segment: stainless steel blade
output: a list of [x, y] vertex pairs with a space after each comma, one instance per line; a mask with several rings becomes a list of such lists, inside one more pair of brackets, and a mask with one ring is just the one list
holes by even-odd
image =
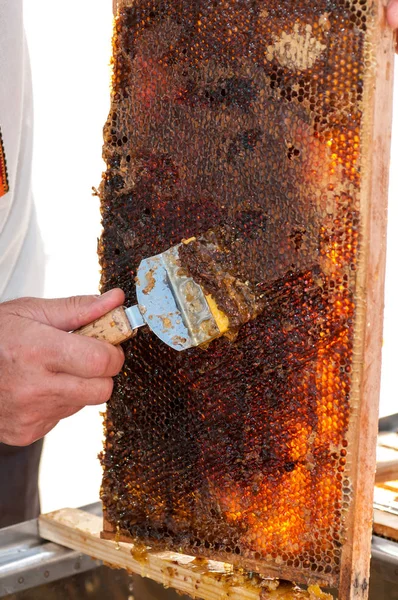
[[186, 276], [182, 270], [178, 254], [178, 245], [163, 253], [143, 260], [140, 264], [137, 272], [136, 287], [139, 312], [152, 331], [165, 343], [176, 350], [180, 351], [206, 343], [218, 336], [220, 333], [201, 287], [195, 283], [191, 277]]
[[146, 323], [139, 309], [138, 305], [135, 305], [125, 309], [125, 313], [133, 330], [137, 329], [142, 326], [146, 325]]

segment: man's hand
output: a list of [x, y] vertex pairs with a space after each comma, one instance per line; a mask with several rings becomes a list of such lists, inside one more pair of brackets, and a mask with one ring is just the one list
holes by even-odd
[[115, 289], [99, 297], [85, 296], [51, 300], [43, 300], [32, 298], [24, 298], [0, 304], [0, 441], [10, 445], [25, 446], [41, 438], [56, 425], [58, 421], [77, 412], [86, 405], [100, 404], [108, 400], [112, 392], [114, 376], [120, 371], [124, 361], [123, 351], [119, 348], [98, 340], [68, 333], [96, 319], [123, 303], [124, 295], [121, 289]]

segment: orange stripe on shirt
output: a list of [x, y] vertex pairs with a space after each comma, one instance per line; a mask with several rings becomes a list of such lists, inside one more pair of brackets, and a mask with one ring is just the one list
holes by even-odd
[[1, 132], [1, 127], [0, 130], [0, 197], [7, 193], [9, 190], [7, 171], [6, 160], [2, 137]]

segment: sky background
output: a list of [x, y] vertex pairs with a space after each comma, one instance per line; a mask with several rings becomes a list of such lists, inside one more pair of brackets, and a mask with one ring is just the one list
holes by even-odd
[[[112, 0], [69, 0], [65, 2], [50, 0], [25, 0], [25, 25], [31, 57], [35, 103], [35, 131], [33, 185], [47, 257], [45, 296], [52, 297], [98, 293], [99, 273], [96, 251], [97, 238], [100, 233], [99, 200], [91, 195], [93, 186], [98, 186], [104, 166], [102, 159], [102, 127], [106, 120], [109, 108], [111, 40], [112, 32]], [[74, 507], [98, 500], [102, 472], [97, 457], [102, 447], [102, 423], [99, 407], [89, 407], [58, 425], [46, 438], [40, 474], [43, 513], [66, 506]], [[397, 308], [398, 208], [397, 202], [398, 182], [398, 72], [396, 67], [396, 115], [393, 130], [389, 209], [386, 301], [380, 415], [398, 411], [398, 393], [396, 387], [398, 323]]]

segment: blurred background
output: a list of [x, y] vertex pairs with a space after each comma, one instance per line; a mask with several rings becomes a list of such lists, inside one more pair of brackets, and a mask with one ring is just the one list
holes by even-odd
[[[92, 188], [99, 185], [104, 165], [101, 157], [102, 145], [102, 131], [109, 109], [111, 40], [112, 34], [112, 0], [69, 0], [63, 3], [52, 0], [25, 0], [25, 24], [32, 65], [35, 105], [35, 137], [33, 171], [33, 187], [47, 256], [45, 297], [98, 293], [99, 273], [96, 251], [97, 239], [100, 233], [99, 199], [92, 195]], [[89, 407], [61, 423], [46, 437], [40, 475], [43, 513], [62, 507], [80, 506], [98, 500], [102, 470], [96, 457], [102, 448], [102, 421], [98, 407]], [[398, 171], [395, 167], [398, 157], [398, 61], [396, 67], [395, 115], [391, 162], [385, 319], [380, 414], [384, 416], [398, 410], [398, 393], [396, 389], [396, 372], [398, 365], [396, 342], [398, 334], [396, 262], [398, 255], [398, 222]]]

